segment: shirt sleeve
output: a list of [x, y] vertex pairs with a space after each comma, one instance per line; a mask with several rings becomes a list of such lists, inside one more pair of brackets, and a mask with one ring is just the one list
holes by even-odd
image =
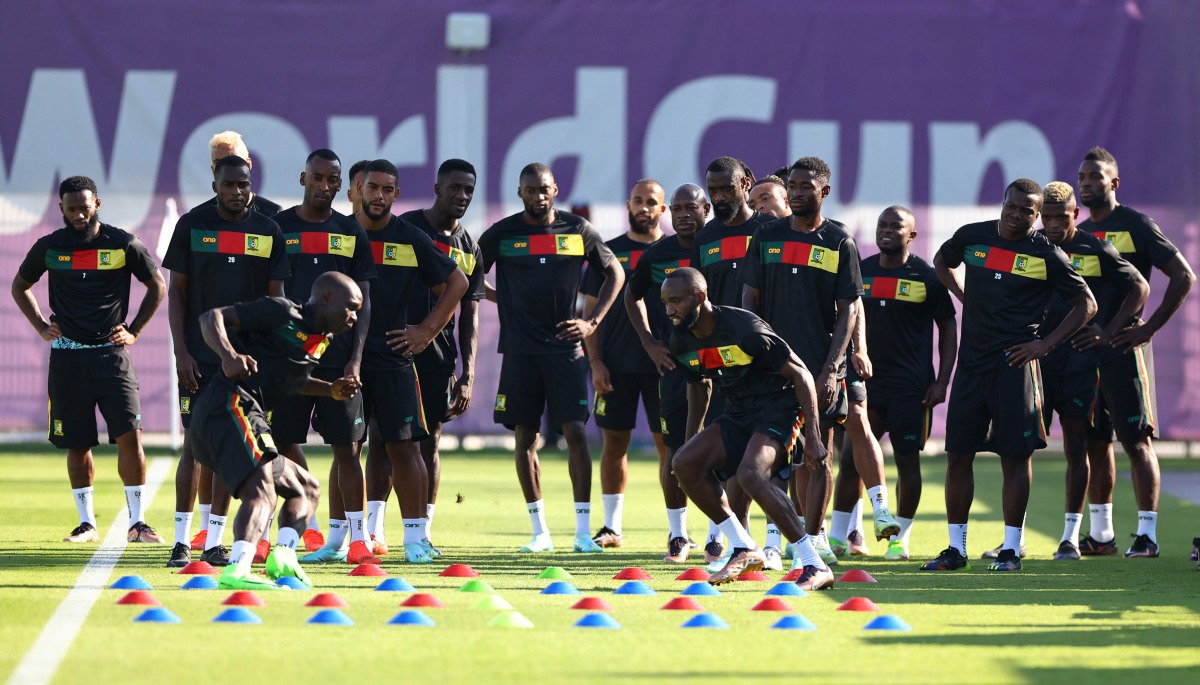
[[[746, 255], [742, 263], [742, 280], [743, 284], [759, 290], [762, 290], [761, 243], [761, 229], [756, 229], [754, 234], [749, 243]], [[741, 295], [739, 291], [739, 302]]]
[[157, 268], [145, 245], [137, 237], [133, 237], [126, 248], [126, 262], [131, 272], [140, 282], [145, 283], [152, 280]]
[[861, 272], [860, 259], [855, 241], [851, 238], [846, 238], [839, 247], [839, 265], [835, 290], [835, 299], [842, 300], [856, 300], [864, 294]]
[[1177, 248], [1163, 233], [1159, 226], [1151, 218], [1141, 215], [1137, 231], [1138, 237], [1136, 242], [1137, 250], [1149, 254], [1151, 265], [1161, 269], [1165, 264], [1173, 259], [1180, 252]]
[[412, 247], [416, 258], [418, 272], [421, 279], [427, 286], [432, 287], [445, 282], [458, 267], [447, 255], [437, 248], [433, 241], [425, 232], [413, 225], [404, 221], [407, 240]]
[[748, 354], [755, 359], [763, 359], [772, 371], [782, 368], [792, 354], [790, 347], [761, 319], [754, 317], [743, 331], [738, 345]]
[[466, 293], [463, 298], [463, 301], [473, 300], [478, 301], [485, 299], [486, 293], [483, 263], [481, 252], [477, 244], [472, 243], [468, 246], [470, 252], [473, 256], [475, 266], [470, 274], [468, 274], [468, 288]]
[[938, 322], [944, 322], [955, 318], [956, 312], [949, 292], [931, 269], [925, 281], [927, 292], [927, 300], [932, 318]]
[[189, 213], [179, 218], [174, 229], [166, 252], [163, 259], [163, 266], [171, 271], [185, 275], [191, 274], [191, 241], [192, 221]]
[[1046, 252], [1047, 278], [1055, 293], [1068, 302], [1088, 289], [1085, 281], [1072, 267], [1065, 253], [1055, 245], [1050, 252]]
[[273, 237], [271, 254], [268, 263], [269, 280], [286, 280], [291, 277], [290, 261], [287, 256], [285, 241], [281, 230], [276, 222], [262, 215], [266, 220], [264, 228], [268, 230]]
[[377, 273], [369, 237], [363, 228], [351, 219], [350, 222], [354, 223], [352, 229], [348, 224], [346, 228], [351, 228], [351, 233], [355, 238], [355, 248], [351, 260], [349, 276], [356, 281], [365, 281], [377, 278]]
[[589, 271], [594, 269], [603, 275], [603, 270], [609, 266], [616, 258], [611, 249], [601, 239], [600, 235], [588, 221], [583, 220], [580, 229], [584, 241], [585, 257], [590, 267]]
[[1132, 264], [1120, 256], [1119, 252], [1110, 244], [1102, 241], [1102, 249], [1099, 256], [1101, 263], [1101, 275], [1103, 280], [1117, 289], [1122, 300], [1127, 294], [1140, 275]]
[[28, 283], [36, 283], [46, 271], [47, 238], [41, 238], [34, 243], [18, 269], [18, 275]]
[[248, 331], [258, 331], [271, 330], [287, 322], [293, 303], [285, 298], [264, 296], [248, 302], [241, 302], [234, 305], [239, 321], [239, 330]]
[[493, 226], [486, 230], [480, 237], [478, 241], [478, 246], [481, 257], [481, 273], [485, 273], [489, 272], [498, 259], [498, 224], [493, 224]]
[[637, 265], [627, 280], [626, 287], [632, 294], [635, 298], [640, 299], [644, 298], [651, 288], [653, 275], [652, 253], [648, 251], [642, 255]]
[[939, 253], [943, 261], [947, 267], [952, 269], [958, 267], [964, 260], [965, 238], [964, 234], [966, 227], [962, 227], [955, 232], [939, 249]]

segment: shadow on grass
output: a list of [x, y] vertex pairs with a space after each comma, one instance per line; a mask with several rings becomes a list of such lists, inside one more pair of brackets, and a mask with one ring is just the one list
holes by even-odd
[[[1196, 645], [1196, 631], [1193, 627], [1105, 624], [1065, 629], [1046, 630], [1034, 625], [1028, 630], [992, 630], [984, 634], [931, 635], [925, 636], [914, 634], [905, 635], [873, 636], [869, 639], [871, 644], [906, 647], [920, 645], [979, 647], [1084, 647], [1172, 647], [1191, 648]], [[1145, 673], [1139, 670], [1137, 680], [1144, 680]], [[1077, 670], [1081, 674], [1092, 669], [1081, 667]]]

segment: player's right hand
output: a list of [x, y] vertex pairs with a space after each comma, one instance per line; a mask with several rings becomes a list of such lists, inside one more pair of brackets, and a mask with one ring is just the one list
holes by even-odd
[[593, 359], [590, 365], [593, 385], [597, 393], [604, 395], [612, 392], [613, 388], [611, 384], [611, 374], [601, 359]]
[[251, 375], [257, 371], [257, 361], [251, 356], [239, 353], [222, 360], [222, 369], [226, 377], [234, 381], [241, 380]]
[[818, 402], [821, 410], [825, 410], [833, 403], [837, 396], [837, 379], [836, 374], [827, 370], [822, 371], [816, 380], [816, 390]]
[[675, 368], [675, 361], [669, 350], [668, 345], [656, 340], [652, 344], [643, 347], [650, 358], [655, 365], [657, 370], [661, 375]]
[[1111, 346], [1111, 341], [1105, 333], [1104, 328], [1092, 323], [1083, 326], [1070, 341], [1075, 349], [1082, 351], [1093, 349], [1107, 348]]
[[806, 439], [803, 452], [804, 456], [804, 463], [807, 468], [814, 471], [820, 469], [828, 457], [828, 453], [825, 447], [819, 439]]
[[52, 322], [40, 331], [40, 335], [44, 341], [51, 341], [62, 337], [62, 333], [59, 326], [56, 322]]
[[176, 350], [176, 368], [179, 384], [190, 392], [196, 392], [198, 389], [198, 383], [201, 376], [198, 365], [192, 356], [184, 350]]
[[356, 377], [342, 377], [332, 383], [330, 389], [330, 394], [333, 399], [343, 401], [350, 399], [356, 395], [361, 385], [360, 380]]

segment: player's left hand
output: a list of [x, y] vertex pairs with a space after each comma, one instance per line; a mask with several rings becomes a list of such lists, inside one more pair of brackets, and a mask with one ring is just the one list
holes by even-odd
[[257, 363], [255, 359], [249, 355], [243, 354], [236, 354], [222, 360], [222, 370], [226, 377], [234, 381], [241, 380], [257, 372]]
[[402, 330], [393, 330], [386, 333], [388, 346], [392, 349], [408, 356], [420, 354], [431, 342], [437, 331], [429, 333], [421, 325], [407, 327]]
[[556, 338], [560, 340], [571, 341], [581, 340], [591, 335], [598, 328], [598, 324], [593, 324], [589, 319], [570, 319], [557, 324], [558, 331]]
[[947, 388], [945, 383], [934, 382], [926, 390], [923, 400], [923, 405], [927, 407], [931, 408], [945, 401], [947, 394]]
[[330, 387], [330, 395], [334, 400], [345, 401], [355, 396], [362, 385], [357, 377], [342, 377], [333, 382]]
[[1112, 342], [1105, 332], [1103, 328], [1095, 324], [1089, 323], [1082, 327], [1071, 340], [1071, 343], [1076, 350], [1083, 351], [1094, 349], [1099, 349], [1111, 347]]
[[1044, 340], [1036, 339], [1031, 341], [1011, 346], [1005, 350], [1006, 363], [1010, 366], [1016, 367], [1025, 365], [1034, 360], [1041, 359], [1049, 353], [1052, 348]]
[[837, 378], [835, 374], [827, 369], [821, 371], [821, 373], [816, 380], [815, 387], [818, 396], [817, 398], [821, 410], [827, 409], [834, 401], [837, 396]]
[[107, 341], [117, 346], [130, 346], [137, 340], [137, 336], [133, 335], [123, 324], [119, 324], [113, 328]]
[[814, 471], [818, 470], [822, 467], [828, 456], [828, 452], [819, 439], [806, 439], [803, 450], [804, 458], [804, 465], [809, 469]]
[[465, 412], [471, 404], [472, 395], [473, 379], [465, 376], [457, 379], [452, 390], [448, 410], [448, 416], [458, 416]]
[[590, 362], [592, 381], [595, 389], [597, 393], [604, 395], [612, 392], [611, 375], [603, 361], [599, 359], [594, 359]]
[[867, 354], [857, 351], [851, 355], [851, 362], [857, 374], [864, 380], [869, 380], [873, 375], [873, 366]]
[[344, 377], [359, 379], [361, 370], [361, 364], [351, 361], [344, 367], [343, 376]]
[[1124, 328], [1118, 333], [1112, 337], [1111, 343], [1113, 347], [1121, 350], [1124, 352], [1129, 352], [1150, 342], [1155, 332], [1145, 325], [1143, 321], [1138, 320], [1135, 324]]

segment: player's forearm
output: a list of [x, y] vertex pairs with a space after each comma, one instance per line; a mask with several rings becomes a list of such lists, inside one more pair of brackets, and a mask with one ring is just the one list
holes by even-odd
[[326, 381], [310, 377], [304, 386], [300, 389], [300, 394], [308, 396], [325, 396], [332, 397], [333, 384]]
[[206, 344], [218, 354], [222, 362], [235, 358], [237, 354], [228, 337], [224, 319], [221, 313], [222, 309], [213, 309], [203, 313], [199, 319], [202, 335]]
[[186, 335], [187, 291], [186, 286], [180, 286], [173, 275], [168, 289], [168, 320], [173, 346], [177, 355], [181, 352], [188, 353], [186, 342]]
[[630, 289], [626, 286], [623, 297], [624, 304], [632, 326], [642, 346], [646, 347], [657, 341], [653, 333], [650, 329], [648, 311], [642, 298], [634, 296]]
[[761, 298], [761, 291], [748, 285], [743, 285], [740, 302], [742, 308], [752, 312], [758, 313], [759, 305]]
[[475, 374], [474, 370], [477, 353], [478, 341], [479, 301], [473, 299], [462, 302], [458, 324], [458, 338], [462, 361], [462, 370], [460, 379], [473, 380]]
[[139, 337], [160, 306], [166, 295], [166, 285], [160, 274], [156, 271], [153, 278], [145, 283], [147, 289], [133, 320], [129, 324], [127, 329], [134, 337]]
[[850, 338], [851, 329], [856, 317], [856, 312], [852, 300], [837, 300], [837, 314], [829, 352], [827, 356], [825, 367], [831, 372], [836, 371], [843, 363]]
[[934, 262], [935, 272], [939, 280], [947, 289], [960, 303], [963, 302], [965, 296], [963, 287], [959, 280], [959, 276], [958, 271], [947, 266], [943, 260], [939, 251], [934, 258]]
[[685, 430], [685, 440], [689, 440], [699, 432], [708, 409], [711, 395], [711, 388], [707, 380], [699, 383], [688, 383], [686, 392], [688, 408], [688, 412]]
[[359, 281], [358, 284], [362, 293], [362, 306], [359, 311], [354, 328], [349, 363], [357, 368], [361, 367], [363, 351], [370, 327], [371, 317], [371, 311], [370, 286], [369, 281]]
[[590, 320], [598, 322], [602, 320], [616, 300], [624, 286], [625, 279], [623, 270], [618, 267], [606, 268], [604, 281], [599, 292], [596, 297], [596, 302], [585, 317]]
[[853, 342], [855, 351], [864, 355], [868, 354], [866, 333], [865, 328], [865, 309], [861, 300], [855, 300], [854, 309], [854, 320], [851, 330], [851, 338]]
[[18, 276], [14, 280], [11, 288], [12, 296], [20, 311], [39, 334], [52, 324], [42, 315], [36, 299], [31, 290], [33, 284], [26, 282]]
[[466, 291], [467, 285], [467, 280], [460, 270], [455, 269], [445, 283], [444, 287], [431, 311], [419, 325], [434, 335], [444, 328], [451, 318], [455, 309]]
[[818, 402], [814, 379], [811, 374], [802, 364], [793, 359], [787, 366], [790, 370], [790, 375], [794, 388], [796, 399], [804, 412], [806, 440], [815, 440], [820, 443], [820, 419]]
[[937, 373], [936, 382], [943, 384], [948, 384], [951, 375], [955, 364], [958, 344], [956, 320], [952, 318], [945, 322], [938, 322], [938, 338], [939, 368]]
[[1097, 308], [1095, 300], [1090, 290], [1084, 290], [1083, 294], [1071, 299], [1072, 309], [1060, 324], [1043, 341], [1052, 349], [1066, 340], [1084, 326], [1095, 314]]
[[1140, 277], [1134, 282], [1118, 310], [1104, 330], [1105, 335], [1110, 338], [1118, 333], [1121, 329], [1129, 324], [1137, 312], [1141, 310], [1149, 294], [1149, 287], [1145, 280]]
[[1170, 279], [1159, 306], [1145, 323], [1151, 330], [1156, 332], [1164, 326], [1181, 306], [1186, 299], [1197, 278], [1184, 261], [1183, 268], [1176, 270], [1169, 274]]
[[[603, 360], [603, 348], [599, 332], [599, 327], [597, 326], [590, 335], [586, 336], [583, 340], [583, 344], [590, 364]], [[585, 295], [584, 311], [595, 312], [598, 297], [589, 295]]]

